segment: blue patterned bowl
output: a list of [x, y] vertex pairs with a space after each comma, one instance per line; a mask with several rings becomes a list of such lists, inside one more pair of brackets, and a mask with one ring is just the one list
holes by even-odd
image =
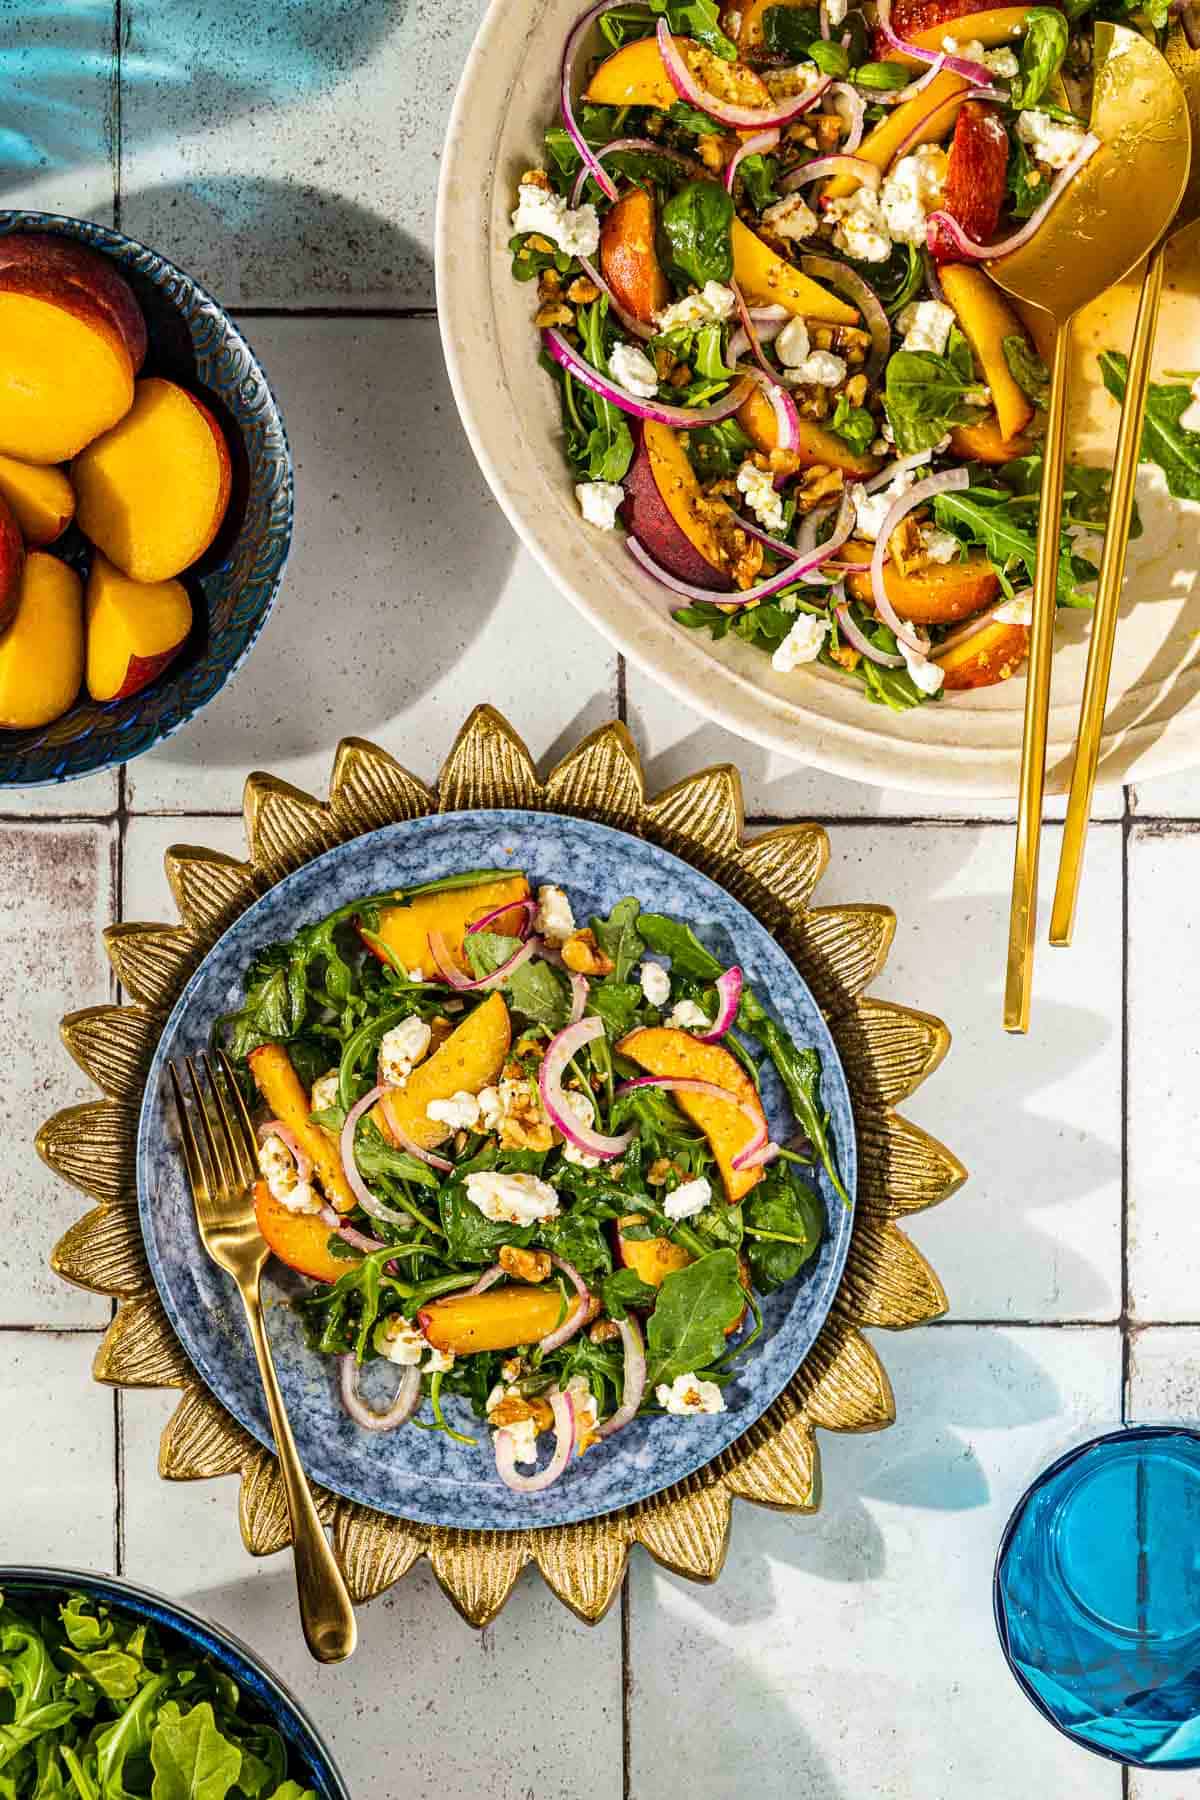
[[[203, 1253], [182, 1163], [165, 1062], [206, 1048], [214, 1022], [241, 1003], [244, 970], [259, 951], [359, 895], [412, 885], [467, 868], [513, 866], [537, 882], [564, 884], [578, 918], [607, 913], [622, 896], [637, 895], [644, 908], [686, 918], [722, 962], [737, 962], [797, 1042], [817, 1047], [823, 1064], [822, 1094], [847, 1191], [856, 1193], [856, 1142], [851, 1101], [838, 1054], [819, 1007], [793, 963], [749, 912], [707, 877], [667, 852], [626, 833], [585, 820], [499, 808], [477, 813], [446, 813], [376, 830], [326, 852], [273, 887], [218, 940], [182, 993], [162, 1033], [146, 1085], [138, 1136], [138, 1199], [149, 1264], [169, 1319], [205, 1383], [234, 1417], [268, 1448], [272, 1442], [261, 1388], [234, 1285]], [[307, 1350], [300, 1319], [283, 1303], [306, 1285], [272, 1260], [264, 1280], [273, 1352], [301, 1456], [311, 1477], [336, 1493], [392, 1515], [436, 1525], [505, 1530], [573, 1523], [636, 1503], [697, 1471], [757, 1422], [808, 1355], [833, 1303], [849, 1246], [854, 1214], [820, 1175], [826, 1227], [817, 1253], [796, 1279], [763, 1300], [764, 1330], [726, 1391], [726, 1412], [697, 1418], [642, 1417], [576, 1462], [555, 1486], [533, 1497], [508, 1491], [496, 1474], [488, 1432], [456, 1396], [446, 1413], [475, 1446], [415, 1428], [379, 1435], [358, 1430], [339, 1405], [333, 1361]], [[762, 1096], [774, 1135], [791, 1130], [791, 1113], [771, 1069], [763, 1072]], [[375, 1368], [363, 1384], [374, 1393]]]
[[[233, 491], [227, 518], [212, 546], [184, 578], [196, 613], [193, 629], [179, 657], [161, 677], [135, 695], [103, 705], [85, 699], [48, 727], [0, 734], [0, 788], [58, 783], [129, 761], [180, 729], [214, 697], [249, 655], [275, 600], [290, 547], [294, 506], [293, 468], [284, 423], [264, 370], [234, 322], [202, 287], [154, 251], [100, 225], [42, 212], [0, 211], [0, 233], [35, 232], [67, 237], [111, 258], [131, 285], [146, 318], [149, 341], [145, 372], [165, 376], [201, 394], [224, 428], [233, 461]], [[74, 525], [51, 549], [82, 571], [91, 552]]]
[[350, 1800], [349, 1792], [318, 1729], [280, 1679], [265, 1666], [250, 1649], [226, 1631], [171, 1600], [117, 1577], [63, 1568], [32, 1566], [0, 1566], [0, 1591], [37, 1599], [82, 1592], [140, 1622], [153, 1625], [164, 1637], [171, 1636], [210, 1659], [236, 1682], [246, 1701], [280, 1733], [289, 1752], [289, 1774], [303, 1786], [315, 1790], [319, 1800]]

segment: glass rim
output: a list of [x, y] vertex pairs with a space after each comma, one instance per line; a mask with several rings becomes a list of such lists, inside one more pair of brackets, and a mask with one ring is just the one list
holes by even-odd
[[1012, 1508], [999, 1542], [994, 1565], [992, 1584], [993, 1616], [1004, 1660], [1017, 1685], [1039, 1714], [1072, 1744], [1120, 1766], [1143, 1768], [1155, 1773], [1200, 1768], [1200, 1756], [1165, 1766], [1126, 1756], [1083, 1737], [1059, 1720], [1017, 1667], [1009, 1640], [1006, 1611], [1001, 1590], [1001, 1573], [1017, 1526], [1032, 1497], [1047, 1483], [1091, 1451], [1107, 1443], [1149, 1439], [1187, 1438], [1200, 1444], [1200, 1428], [1176, 1424], [1142, 1424], [1117, 1427], [1069, 1448], [1048, 1465], [1029, 1483]]

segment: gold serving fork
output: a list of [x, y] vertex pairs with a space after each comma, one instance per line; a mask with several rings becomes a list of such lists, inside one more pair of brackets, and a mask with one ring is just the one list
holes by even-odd
[[267, 1402], [292, 1531], [295, 1570], [302, 1629], [311, 1655], [322, 1663], [337, 1663], [353, 1653], [357, 1631], [351, 1599], [319, 1518], [290, 1427], [265, 1327], [259, 1279], [270, 1252], [257, 1226], [252, 1194], [258, 1172], [253, 1127], [227, 1056], [218, 1049], [219, 1075], [207, 1053], [202, 1056], [208, 1088], [200, 1080], [191, 1056], [184, 1061], [200, 1129], [197, 1137], [175, 1062], [168, 1066], [200, 1235], [208, 1255], [238, 1286]]
[[1200, 50], [1191, 47], [1181, 22], [1174, 21], [1163, 52], [1185, 95], [1193, 150], [1188, 184], [1170, 226], [1152, 251], [1146, 269], [1129, 354], [1126, 385], [1114, 457], [1109, 510], [1081, 705], [1076, 747], [1050, 929], [1050, 942], [1060, 947], [1071, 943], [1106, 709], [1121, 590], [1125, 566], [1150, 367], [1168, 246], [1179, 233], [1200, 220]]

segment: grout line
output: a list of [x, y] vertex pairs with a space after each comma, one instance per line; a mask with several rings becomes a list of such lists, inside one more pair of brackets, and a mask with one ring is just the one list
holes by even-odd
[[618, 654], [617, 663], [616, 698], [616, 705], [617, 717], [620, 722], [628, 724], [628, 696], [627, 687], [628, 673], [626, 660], [624, 654]]
[[358, 320], [397, 320], [428, 321], [437, 319], [436, 308], [430, 306], [368, 307], [307, 306], [290, 308], [277, 306], [257, 306], [250, 305], [233, 308], [233, 318], [339, 320], [352, 322]]
[[126, 1564], [125, 1541], [125, 1454], [124, 1431], [124, 1392], [118, 1387], [113, 1392], [114, 1447], [113, 1466], [114, 1489], [113, 1538], [114, 1573], [119, 1576], [125, 1572]]
[[[840, 815], [797, 811], [790, 814], [781, 814], [750, 812], [746, 814], [746, 825], [769, 826], [809, 823], [843, 829], [849, 827], [895, 829], [930, 828], [937, 829], [986, 827], [1011, 830], [1016, 817], [961, 815]], [[1122, 823], [1121, 819], [1093, 820], [1092, 829], [1118, 829]], [[1047, 819], [1046, 826], [1061, 825], [1062, 821]]]
[[632, 1688], [631, 1616], [630, 1569], [627, 1565], [620, 1596], [621, 1666], [622, 1800], [631, 1800], [632, 1790], [631, 1738]]
[[1125, 788], [1125, 810], [1122, 826], [1121, 855], [1121, 935], [1120, 1006], [1121, 1084], [1120, 1091], [1120, 1192], [1121, 1208], [1120, 1231], [1121, 1281], [1120, 1300], [1121, 1346], [1121, 1382], [1119, 1398], [1119, 1416], [1123, 1424], [1128, 1422], [1131, 1355], [1131, 1296], [1129, 1258], [1130, 1199], [1129, 1192], [1129, 1124], [1130, 1102], [1129, 1066], [1129, 1024], [1130, 850], [1133, 827], [1133, 815], [1130, 808], [1130, 789]]
[[123, 34], [125, 22], [123, 0], [114, 0], [113, 22], [110, 127], [111, 137], [110, 150], [113, 196], [113, 223], [116, 230], [120, 231], [122, 220], [123, 101]]
[[56, 1325], [40, 1322], [18, 1323], [0, 1323], [0, 1333], [18, 1334], [22, 1333], [61, 1337], [76, 1336], [101, 1336], [108, 1330], [108, 1324], [92, 1326], [80, 1325]]

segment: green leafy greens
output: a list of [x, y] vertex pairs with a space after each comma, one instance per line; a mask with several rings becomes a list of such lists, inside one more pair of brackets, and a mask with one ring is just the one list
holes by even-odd
[[[1151, 383], [1148, 388], [1139, 460], [1162, 468], [1171, 495], [1177, 498], [1200, 500], [1200, 434], [1186, 429], [1180, 423], [1183, 414], [1192, 403], [1190, 386]], [[1118, 401], [1123, 401], [1127, 377], [1127, 357], [1107, 350], [1099, 355], [1099, 363], [1105, 387]]]

